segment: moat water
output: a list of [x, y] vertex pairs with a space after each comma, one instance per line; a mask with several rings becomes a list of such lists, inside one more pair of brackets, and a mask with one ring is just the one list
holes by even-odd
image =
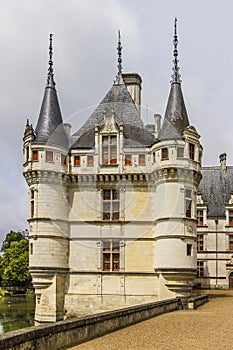
[[34, 314], [35, 304], [33, 296], [18, 295], [20, 296], [8, 296], [0, 298], [0, 334], [11, 331], [27, 327], [34, 326]]

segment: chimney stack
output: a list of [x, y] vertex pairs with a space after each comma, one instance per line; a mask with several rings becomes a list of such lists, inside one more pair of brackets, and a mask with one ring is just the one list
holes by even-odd
[[220, 164], [221, 168], [224, 173], [226, 172], [226, 167], [227, 169], [226, 164], [226, 157], [227, 157], [226, 153], [222, 153], [222, 155], [221, 153], [219, 157], [220, 159]]
[[69, 123], [65, 123], [63, 124], [64, 128], [64, 129], [68, 138], [70, 137], [71, 131], [70, 133], [71, 129], [71, 125]]
[[140, 115], [141, 115], [141, 86], [142, 80], [139, 74], [135, 73], [124, 73], [123, 72], [122, 77], [127, 88], [133, 100]]
[[161, 118], [162, 118], [160, 114], [154, 114], [155, 124], [155, 136], [156, 140], [158, 137], [159, 131], [160, 133], [161, 125]]

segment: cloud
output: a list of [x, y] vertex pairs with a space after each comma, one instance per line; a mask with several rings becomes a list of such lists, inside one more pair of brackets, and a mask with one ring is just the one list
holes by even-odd
[[170, 86], [169, 82], [172, 71], [172, 41], [174, 17], [178, 16], [179, 54], [183, 91], [190, 120], [200, 133], [204, 149], [204, 164], [218, 164], [218, 156], [223, 150], [228, 153], [228, 165], [232, 160], [232, 99], [233, 50], [231, 34], [233, 30], [232, 15], [233, 5], [231, 1], [218, 2], [197, 0], [193, 3], [182, 0], [149, 0], [145, 1], [119, 0], [42, 0], [33, 2], [29, 0], [0, 0], [0, 43], [1, 47], [0, 64], [1, 75], [0, 90], [1, 149], [0, 194], [1, 236], [11, 229], [24, 229], [27, 215], [27, 188], [22, 175], [22, 139], [25, 123], [28, 116], [35, 127], [39, 113], [46, 79], [48, 55], [48, 34], [54, 32], [54, 58], [55, 78], [64, 120], [72, 119], [73, 131], [83, 123], [89, 113], [78, 113], [85, 108], [90, 111], [104, 96], [111, 86], [117, 70], [117, 30], [121, 29], [123, 49], [123, 67], [125, 72], [139, 72], [143, 79], [143, 97], [144, 115], [148, 122], [153, 122], [153, 112], [164, 113]]

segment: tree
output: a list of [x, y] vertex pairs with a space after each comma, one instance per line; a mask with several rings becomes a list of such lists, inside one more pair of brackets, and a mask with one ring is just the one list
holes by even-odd
[[24, 238], [21, 233], [12, 231], [6, 235], [6, 238], [3, 243], [2, 248], [3, 254], [1, 260], [1, 265], [0, 269], [1, 273], [2, 285], [9, 286], [26, 286], [30, 283], [31, 279], [28, 268], [29, 261], [29, 257], [28, 248], [29, 244], [28, 239]]

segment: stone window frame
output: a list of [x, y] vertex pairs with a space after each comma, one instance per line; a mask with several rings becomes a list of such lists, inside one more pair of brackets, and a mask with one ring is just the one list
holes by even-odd
[[54, 162], [54, 152], [52, 151], [46, 150], [45, 155], [45, 161], [50, 163]]
[[192, 216], [192, 190], [187, 188], [185, 190], [185, 214], [186, 218], [191, 218]]
[[146, 164], [146, 158], [145, 154], [139, 154], [139, 160], [138, 161], [140, 166], [145, 166]]
[[111, 189], [107, 188], [102, 190], [102, 217], [103, 221], [118, 221], [120, 218], [120, 191], [116, 189]]
[[101, 164], [106, 166], [107, 165], [114, 165], [118, 164], [118, 151], [117, 142], [118, 144], [117, 134], [102, 134], [101, 137], [101, 145], [102, 157]]
[[202, 260], [197, 260], [197, 277], [202, 278], [200, 277], [204, 277], [205, 273], [204, 275], [204, 261]]
[[161, 160], [168, 160], [169, 159], [169, 155], [168, 148], [167, 147], [163, 147], [161, 150]]
[[74, 155], [73, 161], [74, 167], [80, 167], [81, 165], [81, 156], [79, 155]]
[[119, 272], [120, 270], [120, 240], [111, 240], [113, 239], [107, 240], [107, 239], [102, 241], [102, 270], [105, 272]]
[[203, 252], [204, 250], [204, 236], [203, 234], [199, 234], [198, 232], [197, 237], [197, 252]]
[[39, 151], [37, 150], [32, 150], [32, 161], [34, 162], [38, 162], [39, 160]]

